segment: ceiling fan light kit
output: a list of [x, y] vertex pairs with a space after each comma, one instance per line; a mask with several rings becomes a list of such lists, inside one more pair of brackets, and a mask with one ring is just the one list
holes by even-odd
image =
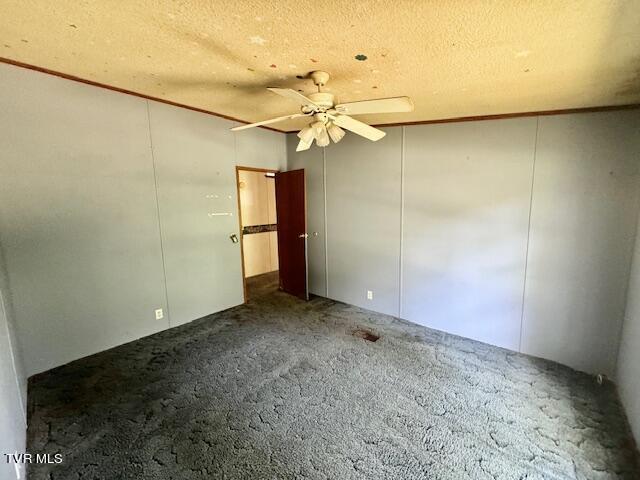
[[331, 139], [334, 143], [338, 143], [344, 136], [346, 132], [341, 128], [334, 123], [333, 122], [329, 122], [327, 126], [327, 131]]
[[310, 125], [304, 128], [299, 132], [298, 132], [297, 136], [306, 143], [312, 142], [313, 141], [315, 137], [314, 132]]
[[322, 131], [325, 130], [325, 125], [323, 121], [317, 121], [310, 125], [315, 134], [316, 138], [320, 135], [321, 135]]
[[297, 134], [300, 139], [296, 151], [302, 151], [310, 148], [314, 139], [319, 147], [327, 147], [331, 142], [338, 143], [345, 135], [345, 129], [373, 141], [377, 141], [385, 136], [385, 132], [353, 118], [349, 115], [408, 112], [413, 111], [414, 107], [409, 97], [401, 97], [367, 100], [336, 105], [334, 95], [330, 93], [321, 91], [329, 79], [329, 74], [322, 71], [315, 71], [309, 74], [319, 91], [306, 96], [292, 89], [268, 88], [271, 92], [297, 102], [300, 106], [300, 113], [293, 114], [237, 127], [230, 130], [237, 131], [259, 126], [302, 117], [313, 117], [314, 121], [304, 128]]
[[316, 144], [320, 147], [325, 147], [329, 145], [330, 143], [330, 138], [328, 134], [326, 126], [323, 124], [319, 130], [318, 134], [316, 136]]

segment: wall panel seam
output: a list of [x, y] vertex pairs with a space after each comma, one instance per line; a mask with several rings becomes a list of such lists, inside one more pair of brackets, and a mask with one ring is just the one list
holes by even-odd
[[403, 253], [404, 231], [404, 204], [405, 200], [404, 196], [405, 190], [404, 184], [405, 178], [405, 132], [406, 126], [401, 126], [401, 147], [400, 170], [400, 210], [399, 253], [398, 302], [398, 317], [402, 319], [403, 291]]
[[324, 212], [324, 239], [325, 261], [325, 293], [327, 298], [329, 298], [329, 270], [328, 247], [328, 243], [327, 200], [327, 179], [326, 156], [326, 148], [322, 148], [323, 166], [323, 190]]
[[527, 238], [525, 252], [525, 260], [523, 284], [521, 302], [521, 313], [519, 339], [518, 352], [522, 353], [523, 330], [524, 326], [525, 302], [526, 294], [527, 274], [529, 255], [529, 249], [530, 243], [533, 202], [537, 153], [539, 122], [540, 117], [536, 117], [536, 127], [533, 152], [531, 178], [531, 183], [529, 209], [527, 231]]
[[150, 110], [149, 101], [146, 100], [148, 126], [149, 143], [151, 156], [154, 181], [154, 187], [156, 206], [161, 255], [163, 278], [163, 282], [165, 298], [165, 303], [167, 307], [167, 328], [171, 328], [171, 311], [169, 302], [167, 280], [165, 256], [161, 220], [159, 200], [158, 186], [155, 155], [154, 151], [151, 127]]

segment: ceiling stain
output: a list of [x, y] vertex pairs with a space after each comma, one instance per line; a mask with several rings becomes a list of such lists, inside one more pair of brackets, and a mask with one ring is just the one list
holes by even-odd
[[[410, 95], [416, 110], [405, 114], [363, 115], [357, 118], [375, 124], [422, 121], [467, 116], [623, 104], [640, 103], [640, 11], [637, 0], [549, 0], [542, 2], [481, 2], [393, 0], [363, 0], [359, 2], [297, 0], [293, 2], [247, 0], [242, 2], [151, 0], [118, 3], [118, 9], [103, 0], [58, 0], [54, 3], [37, 0], [1, 0], [0, 5], [0, 34], [3, 56], [13, 60], [245, 120], [256, 121], [297, 112], [298, 106], [265, 90], [266, 85], [298, 89], [307, 94], [316, 91], [310, 79], [294, 77], [320, 68], [332, 74], [327, 87], [343, 102], [386, 96]], [[309, 35], [308, 18], [330, 19], [317, 35]], [[273, 125], [278, 129], [295, 130], [299, 123], [295, 120]]]

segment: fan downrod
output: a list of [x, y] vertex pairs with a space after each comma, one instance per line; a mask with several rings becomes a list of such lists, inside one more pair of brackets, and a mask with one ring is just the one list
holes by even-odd
[[314, 71], [309, 74], [309, 75], [315, 85], [319, 87], [319, 88], [325, 86], [326, 84], [329, 80], [330, 76], [327, 72], [321, 71]]

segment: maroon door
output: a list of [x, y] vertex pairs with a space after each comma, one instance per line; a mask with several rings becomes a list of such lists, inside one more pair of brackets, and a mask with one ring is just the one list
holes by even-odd
[[275, 179], [277, 223], [280, 286], [283, 291], [307, 300], [308, 296], [307, 285], [307, 251], [305, 177], [304, 169], [277, 173]]

